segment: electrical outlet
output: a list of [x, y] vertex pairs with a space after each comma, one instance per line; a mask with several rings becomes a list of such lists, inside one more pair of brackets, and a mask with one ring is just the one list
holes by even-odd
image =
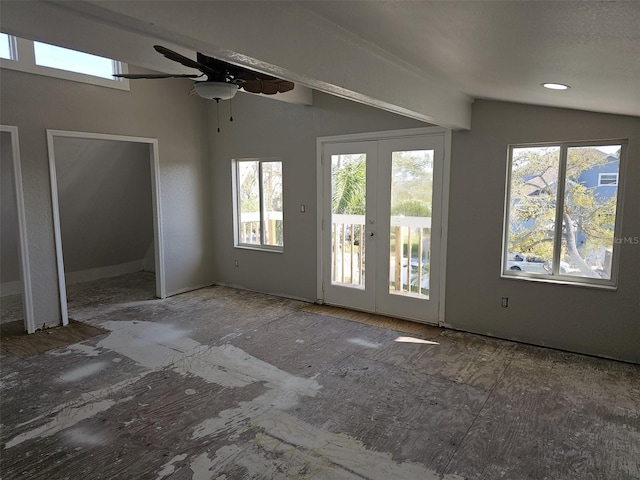
[[509, 304], [509, 300], [508, 297], [501, 297], [501, 307], [504, 308], [508, 308]]
[[235, 267], [238, 267], [239, 265], [239, 263], [237, 259], [235, 260], [234, 261]]

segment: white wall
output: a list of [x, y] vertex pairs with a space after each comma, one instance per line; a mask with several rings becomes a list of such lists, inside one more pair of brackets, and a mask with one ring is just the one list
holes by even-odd
[[[243, 94], [238, 94], [233, 101], [233, 123], [228, 123], [228, 105], [221, 103], [221, 134], [211, 133], [214, 202], [215, 264], [216, 281], [223, 284], [240, 286], [244, 288], [314, 301], [316, 297], [317, 214], [316, 205], [316, 138], [322, 136], [422, 127], [428, 124], [314, 91], [313, 106], [302, 106], [273, 101], [267, 98]], [[284, 253], [263, 252], [234, 248], [232, 211], [231, 158], [280, 157], [283, 163], [284, 231]], [[211, 122], [215, 122], [215, 107], [210, 110]], [[302, 204], [306, 206], [305, 214], [299, 211]], [[237, 258], [239, 267], [233, 265]]]
[[[473, 110], [473, 130], [466, 132], [454, 132], [452, 154], [446, 306], [446, 321], [454, 328], [584, 353], [640, 362], [640, 245], [621, 244], [619, 283], [618, 291], [606, 291], [590, 288], [529, 282], [500, 278], [501, 243], [506, 170], [507, 144], [514, 143], [629, 138], [627, 174], [624, 180], [623, 226], [622, 237], [640, 237], [640, 118], [601, 114], [489, 101], [476, 101]], [[509, 296], [509, 308], [501, 308], [500, 302], [502, 296]]]
[[122, 91], [13, 71], [3, 70], [0, 97], [3, 123], [19, 126], [27, 227], [33, 282], [33, 293], [36, 324], [58, 323], [60, 316], [51, 206], [51, 199], [46, 137], [46, 129], [80, 131], [157, 138], [159, 142], [161, 197], [164, 238], [167, 293], [171, 293], [212, 283], [210, 221], [210, 168], [208, 158], [207, 102], [197, 97], [188, 97], [192, 82], [185, 80], [173, 80], [132, 82], [131, 92]]

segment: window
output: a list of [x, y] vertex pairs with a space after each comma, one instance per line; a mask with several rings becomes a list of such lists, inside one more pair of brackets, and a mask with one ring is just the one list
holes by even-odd
[[124, 90], [129, 90], [129, 83], [127, 79], [114, 78], [113, 74], [127, 72], [127, 65], [111, 59], [48, 44], [19, 38], [2, 33], [0, 37], [0, 67], [41, 75]]
[[236, 247], [256, 248], [277, 251], [283, 251], [283, 203], [282, 162], [275, 159], [241, 159], [234, 161], [233, 177], [234, 191], [234, 211], [235, 243]]
[[599, 175], [598, 182], [598, 186], [617, 186], [618, 184], [618, 173], [600, 173]]
[[15, 55], [12, 39], [14, 38], [6, 34], [0, 32], [0, 58], [4, 59], [13, 60]]
[[74, 72], [89, 75], [110, 79], [114, 73], [118, 73], [117, 66], [114, 70], [114, 61], [110, 59], [73, 50], [39, 42], [33, 42], [36, 65]]
[[[547, 281], [613, 288], [616, 284], [617, 239], [620, 230], [618, 182], [626, 142], [617, 141], [609, 143], [565, 143], [550, 145], [518, 145], [509, 147], [509, 158], [503, 248], [502, 275], [530, 280]], [[598, 188], [605, 185], [609, 188]]]

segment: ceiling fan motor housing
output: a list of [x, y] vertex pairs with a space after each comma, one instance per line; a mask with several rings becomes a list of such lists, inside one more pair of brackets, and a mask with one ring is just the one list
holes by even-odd
[[196, 92], [200, 97], [212, 100], [227, 100], [234, 97], [238, 90], [238, 85], [224, 82], [218, 82], [207, 81], [203, 82], [195, 82], [194, 87]]

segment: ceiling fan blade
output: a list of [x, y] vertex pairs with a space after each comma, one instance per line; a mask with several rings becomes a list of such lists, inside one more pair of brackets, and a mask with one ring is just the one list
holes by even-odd
[[291, 82], [275, 78], [269, 81], [256, 79], [244, 81], [239, 87], [248, 92], [269, 95], [273, 95], [279, 93], [283, 93], [292, 90], [295, 85]]
[[159, 53], [171, 60], [182, 64], [182, 65], [200, 70], [205, 66], [198, 62], [182, 55], [174, 51], [162, 46], [158, 45], [154, 45], [154, 49]]
[[276, 83], [266, 81], [262, 81], [262, 88], [261, 93], [265, 94], [266, 95], [273, 95], [278, 93], [278, 87]]
[[203, 75], [191, 74], [113, 74], [114, 77], [132, 79], [153, 79], [176, 78], [197, 78]]
[[277, 83], [279, 93], [283, 93], [294, 89], [294, 83], [289, 81], [283, 80], [279, 80]]
[[240, 83], [240, 88], [241, 88], [248, 92], [257, 94], [262, 93], [262, 82], [259, 80], [248, 80], [241, 84]]

